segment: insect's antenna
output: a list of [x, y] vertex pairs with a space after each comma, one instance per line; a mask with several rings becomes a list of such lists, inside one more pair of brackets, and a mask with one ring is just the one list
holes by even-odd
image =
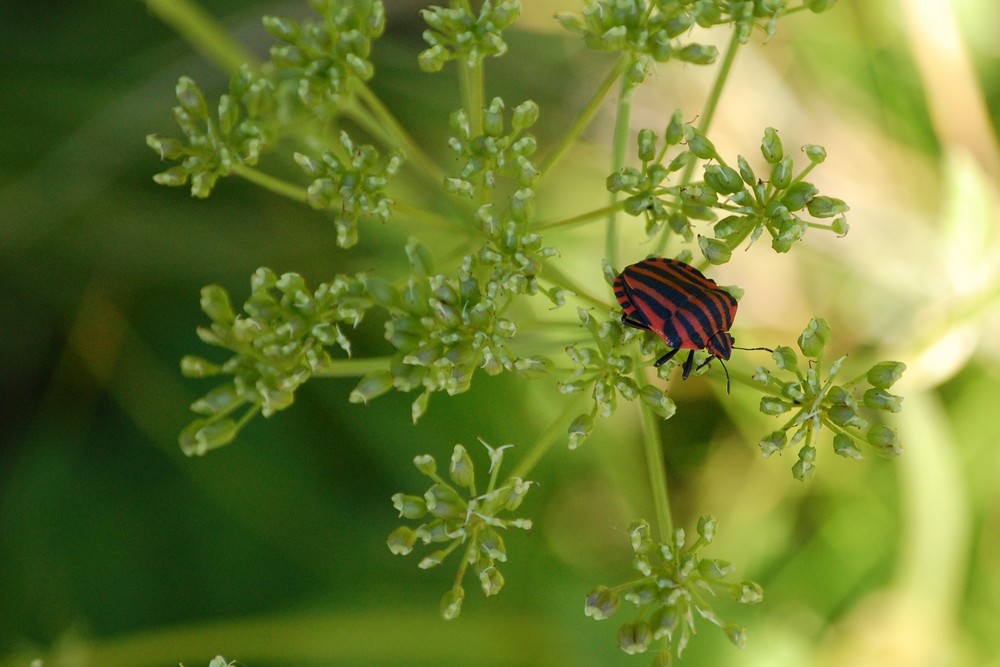
[[727, 368], [724, 362], [720, 357], [719, 362], [722, 366], [726, 375], [727, 381], [727, 395], [731, 394], [730, 390], [731, 386], [730, 380], [730, 376]]
[[733, 349], [737, 349], [747, 351], [767, 351], [773, 353], [774, 351], [773, 349], [765, 347], [759, 347], [747, 348], [743, 347], [733, 346]]

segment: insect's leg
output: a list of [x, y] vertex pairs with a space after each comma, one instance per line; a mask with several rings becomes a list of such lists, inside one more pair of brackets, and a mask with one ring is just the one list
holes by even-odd
[[650, 330], [650, 326], [645, 322], [635, 318], [630, 317], [623, 313], [621, 320], [624, 325], [635, 328], [640, 329], [646, 330]]
[[690, 375], [692, 371], [695, 351], [692, 350], [685, 361], [683, 366], [683, 370], [682, 379], [686, 380]]
[[674, 357], [680, 350], [678, 347], [669, 351], [658, 359], [653, 365], [658, 368]]

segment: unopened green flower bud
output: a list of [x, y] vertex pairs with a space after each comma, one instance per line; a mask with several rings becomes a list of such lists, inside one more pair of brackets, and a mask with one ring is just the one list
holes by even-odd
[[692, 126], [687, 125], [684, 130], [689, 150], [697, 157], [703, 159], [710, 159], [717, 158], [717, 153], [713, 143], [702, 133]]
[[425, 414], [428, 407], [430, 395], [430, 391], [425, 391], [412, 402], [411, 407], [411, 415], [413, 423], [416, 424], [420, 418]]
[[735, 566], [731, 563], [727, 561], [719, 559], [701, 559], [698, 564], [698, 568], [699, 572], [703, 578], [714, 581], [719, 581], [735, 571]]
[[849, 209], [848, 205], [842, 200], [836, 198], [824, 196], [816, 196], [809, 200], [807, 207], [810, 214], [817, 218], [827, 218], [832, 217], [846, 213]]
[[697, 531], [704, 543], [709, 544], [713, 541], [718, 527], [718, 520], [711, 516], [703, 516], [699, 518], [697, 526]]
[[798, 211], [806, 207], [809, 203], [818, 193], [818, 188], [810, 182], [804, 181], [799, 181], [790, 185], [780, 201], [788, 211]]
[[478, 545], [483, 553], [484, 553], [490, 558], [500, 562], [506, 562], [507, 558], [506, 551], [506, 547], [503, 539], [496, 531], [490, 528], [485, 528], [480, 532]]
[[200, 304], [203, 311], [214, 323], [224, 326], [229, 326], [235, 321], [235, 315], [227, 292], [221, 286], [215, 285], [209, 285], [202, 288]]
[[539, 114], [539, 108], [538, 104], [531, 100], [527, 100], [514, 108], [511, 125], [514, 132], [520, 132], [534, 125], [538, 118]]
[[645, 385], [640, 392], [639, 397], [645, 404], [650, 406], [658, 416], [664, 419], [669, 419], [676, 413], [676, 405], [668, 395], [660, 389], [652, 385]]
[[705, 183], [720, 194], [727, 195], [740, 191], [743, 187], [743, 181], [739, 173], [728, 166], [716, 164], [705, 165], [704, 172]]
[[906, 365], [900, 362], [886, 361], [877, 364], [870, 369], [867, 374], [867, 379], [868, 383], [877, 388], [886, 389], [890, 388], [895, 382], [899, 380], [906, 368]]
[[815, 13], [821, 13], [833, 7], [837, 0], [805, 0], [805, 6], [809, 8], [809, 10]]
[[738, 584], [734, 584], [730, 589], [730, 593], [735, 600], [742, 604], [756, 604], [762, 601], [764, 596], [762, 587], [758, 583], [751, 581], [743, 581]]
[[233, 383], [228, 383], [215, 388], [202, 397], [192, 403], [190, 407], [192, 411], [205, 415], [212, 415], [229, 413], [237, 406], [246, 401], [238, 393]]
[[452, 620], [457, 617], [460, 613], [464, 596], [464, 589], [458, 584], [457, 584], [442, 596], [440, 603], [440, 614], [446, 620]]
[[604, 620], [611, 617], [618, 609], [620, 602], [618, 595], [606, 586], [597, 586], [587, 594], [585, 605], [585, 615], [596, 620]]
[[617, 636], [619, 647], [625, 652], [630, 655], [634, 655], [643, 653], [647, 651], [652, 641], [652, 630], [646, 622], [640, 621], [624, 623], [619, 629]]
[[191, 422], [180, 434], [178, 440], [183, 453], [188, 456], [202, 456], [211, 450], [225, 445], [232, 441], [238, 433], [239, 428], [233, 419], [221, 419], [214, 421], [198, 419]]
[[590, 434], [593, 429], [594, 424], [593, 417], [589, 414], [584, 413], [578, 416], [570, 425], [568, 430], [569, 436], [569, 449], [576, 449]]
[[694, 43], [690, 43], [675, 52], [678, 59], [684, 62], [688, 62], [694, 64], [705, 65], [714, 63], [718, 56], [718, 49], [714, 46]]
[[393, 388], [393, 377], [391, 373], [387, 371], [373, 371], [365, 376], [352, 391], [349, 397], [350, 403], [365, 403], [387, 392]]
[[683, 114], [680, 109], [676, 109], [672, 115], [665, 132], [665, 140], [668, 145], [677, 145], [684, 137], [684, 132], [685, 124]]
[[400, 526], [393, 531], [387, 538], [387, 545], [392, 553], [396, 555], [406, 555], [411, 552], [418, 539], [416, 533], [412, 529], [407, 526]]
[[798, 357], [792, 348], [785, 346], [779, 346], [773, 351], [772, 356], [778, 369], [794, 372], [798, 370]]
[[853, 439], [849, 436], [843, 433], [839, 433], [834, 436], [833, 445], [835, 453], [846, 458], [858, 460], [863, 458], [862, 452], [855, 444]]
[[868, 426], [867, 421], [862, 417], [851, 407], [847, 405], [833, 405], [827, 409], [826, 414], [830, 421], [839, 426], [844, 427], [849, 427], [864, 428]]
[[741, 649], [745, 647], [747, 636], [746, 630], [743, 626], [733, 623], [726, 623], [723, 628], [724, 631], [728, 639], [737, 647]]
[[202, 378], [216, 375], [222, 372], [222, 367], [207, 360], [201, 357], [190, 355], [185, 355], [181, 361], [181, 372], [185, 377], [194, 378]]
[[783, 190], [789, 187], [791, 183], [793, 166], [793, 162], [791, 158], [786, 156], [780, 160], [773, 166], [770, 179], [772, 186], [779, 190]]
[[505, 582], [504, 578], [496, 567], [491, 565], [484, 568], [478, 572], [478, 577], [483, 591], [486, 596], [491, 596], [499, 593]]
[[775, 165], [783, 159], [784, 155], [782, 144], [776, 129], [772, 127], [766, 127], [760, 150], [765, 160], [770, 164]]
[[475, 478], [473, 463], [467, 451], [461, 444], [455, 446], [450, 460], [449, 475], [452, 481], [458, 486], [471, 489], [473, 487]]
[[427, 454], [419, 455], [414, 458], [413, 462], [416, 468], [423, 474], [428, 476], [432, 476], [436, 474], [436, 463], [433, 457]]
[[898, 456], [902, 451], [902, 446], [897, 431], [890, 427], [878, 424], [871, 427], [867, 434], [866, 438], [868, 442], [878, 454], [884, 457], [890, 458]]
[[190, 77], [182, 76], [176, 85], [175, 90], [180, 107], [191, 116], [197, 119], [203, 119], [207, 118], [207, 107], [202, 94], [196, 83]]
[[881, 388], [871, 388], [866, 391], [863, 397], [864, 404], [869, 408], [891, 412], [895, 413], [900, 411], [902, 398], [892, 394]]
[[419, 519], [426, 515], [427, 511], [427, 507], [425, 499], [420, 496], [397, 493], [392, 496], [392, 501], [394, 508], [398, 511], [401, 518], [414, 519]]
[[786, 432], [782, 430], [778, 430], [762, 438], [759, 444], [763, 457], [767, 458], [773, 454], [780, 451], [785, 447], [787, 440]]
[[698, 244], [704, 257], [711, 263], [718, 265], [724, 264], [730, 260], [732, 252], [728, 245], [717, 239], [699, 235]]
[[641, 161], [646, 162], [650, 162], [655, 158], [657, 151], [657, 135], [652, 129], [641, 129], [638, 135], [638, 156]]
[[761, 398], [759, 408], [760, 412], [766, 415], [777, 415], [785, 413], [792, 408], [792, 404], [773, 396], [765, 396]]
[[807, 327], [798, 339], [798, 344], [800, 349], [806, 357], [817, 358], [821, 355], [824, 347], [832, 338], [832, 331], [828, 323], [823, 318], [815, 318], [810, 321]]

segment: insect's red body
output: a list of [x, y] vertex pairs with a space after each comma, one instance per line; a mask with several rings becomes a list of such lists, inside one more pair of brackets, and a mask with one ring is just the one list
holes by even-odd
[[661, 337], [672, 349], [654, 363], [659, 367], [683, 349], [692, 350], [684, 364], [683, 378], [687, 378], [692, 371], [694, 351], [705, 349], [711, 355], [702, 365], [714, 358], [730, 359], [734, 341], [729, 332], [737, 311], [738, 303], [732, 295], [692, 266], [678, 260], [666, 258], [649, 258], [626, 267], [616, 279], [613, 286], [616, 298], [623, 309], [622, 321], [625, 325], [651, 331]]

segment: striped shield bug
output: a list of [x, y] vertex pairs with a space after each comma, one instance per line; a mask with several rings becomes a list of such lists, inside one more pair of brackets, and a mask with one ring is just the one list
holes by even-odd
[[[738, 307], [736, 299], [693, 266], [675, 259], [654, 257], [627, 266], [615, 280], [613, 286], [615, 295], [623, 310], [621, 321], [628, 326], [651, 331], [661, 337], [671, 349], [654, 363], [657, 368], [670, 360], [682, 349], [691, 351], [683, 365], [683, 379], [687, 379], [693, 370], [699, 370], [716, 358], [726, 361], [730, 358], [734, 342], [729, 330], [733, 323]], [[695, 351], [705, 349], [710, 355], [697, 369], [693, 367]], [[728, 370], [723, 365], [727, 378], [727, 392], [729, 384]]]

